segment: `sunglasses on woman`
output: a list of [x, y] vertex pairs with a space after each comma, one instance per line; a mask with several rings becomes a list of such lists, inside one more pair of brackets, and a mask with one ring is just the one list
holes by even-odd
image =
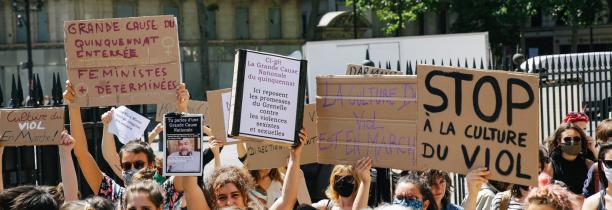
[[602, 161], [606, 168], [612, 168], [612, 160], [602, 160]]
[[573, 145], [580, 144], [582, 140], [582, 138], [578, 136], [573, 136], [575, 137], [566, 137], [562, 138], [563, 142], [563, 144], [569, 145]]
[[125, 171], [131, 170], [132, 166], [133, 167], [137, 170], [139, 170], [145, 167], [145, 162], [141, 160], [138, 160], [134, 162], [123, 162], [121, 165], [122, 169]]

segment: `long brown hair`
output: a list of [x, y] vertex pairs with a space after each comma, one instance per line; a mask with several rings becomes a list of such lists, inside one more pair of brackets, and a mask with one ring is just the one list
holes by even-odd
[[555, 132], [553, 136], [549, 137], [547, 141], [547, 148], [550, 156], [552, 157], [553, 154], [557, 152], [561, 152], [559, 147], [561, 139], [562, 133], [567, 130], [572, 129], [579, 133], [579, 134], [582, 139], [581, 144], [581, 148], [582, 154], [585, 154], [587, 149], [587, 137], [583, 130], [579, 127], [573, 123], [564, 123], [559, 126]]
[[[269, 176], [271, 180], [276, 181], [283, 182], [283, 178], [282, 178], [281, 174], [277, 168], [272, 168], [274, 169], [270, 169], [270, 171], [268, 175]], [[254, 179], [256, 183], [261, 179], [264, 177], [260, 177], [259, 171], [262, 169], [259, 170], [250, 170], [249, 172], [250, 174]]]

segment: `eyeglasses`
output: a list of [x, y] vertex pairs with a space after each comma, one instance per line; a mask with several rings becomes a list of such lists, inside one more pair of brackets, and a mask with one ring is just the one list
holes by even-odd
[[572, 137], [566, 137], [562, 138], [564, 142], [564, 144], [569, 145], [573, 145], [580, 144], [580, 143], [582, 140], [583, 139], [579, 136], [576, 136]]
[[122, 169], [125, 171], [131, 170], [132, 166], [137, 170], [144, 168], [145, 164], [145, 162], [141, 160], [138, 160], [134, 162], [123, 162], [121, 165]]

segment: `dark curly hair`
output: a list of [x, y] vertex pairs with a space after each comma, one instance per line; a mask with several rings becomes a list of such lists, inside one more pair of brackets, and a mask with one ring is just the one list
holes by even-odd
[[398, 186], [403, 183], [409, 183], [413, 184], [419, 188], [419, 192], [423, 197], [423, 202], [428, 201], [429, 201], [429, 205], [427, 209], [425, 210], [437, 210], [438, 208], [433, 196], [433, 195], [428, 185], [424, 180], [419, 177], [418, 173], [410, 172], [408, 174], [401, 177], [399, 179], [397, 182], [397, 186]]
[[209, 200], [210, 205], [214, 207], [213, 209], [217, 209], [222, 207], [217, 206], [217, 200], [218, 198], [217, 193], [219, 189], [225, 185], [230, 183], [235, 185], [241, 193], [244, 199], [244, 204], [250, 207], [254, 207], [258, 206], [253, 199], [249, 196], [249, 192], [254, 189], [255, 185], [254, 179], [250, 176], [249, 172], [245, 169], [233, 166], [228, 166], [215, 171], [210, 176], [206, 182], [207, 199]]

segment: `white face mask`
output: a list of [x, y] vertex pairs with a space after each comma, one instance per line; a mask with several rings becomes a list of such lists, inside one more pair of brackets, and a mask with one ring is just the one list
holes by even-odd
[[607, 168], [605, 164], [603, 164], [603, 167], [602, 167], [606, 177], [608, 181], [608, 182], [612, 182], [612, 168]]

